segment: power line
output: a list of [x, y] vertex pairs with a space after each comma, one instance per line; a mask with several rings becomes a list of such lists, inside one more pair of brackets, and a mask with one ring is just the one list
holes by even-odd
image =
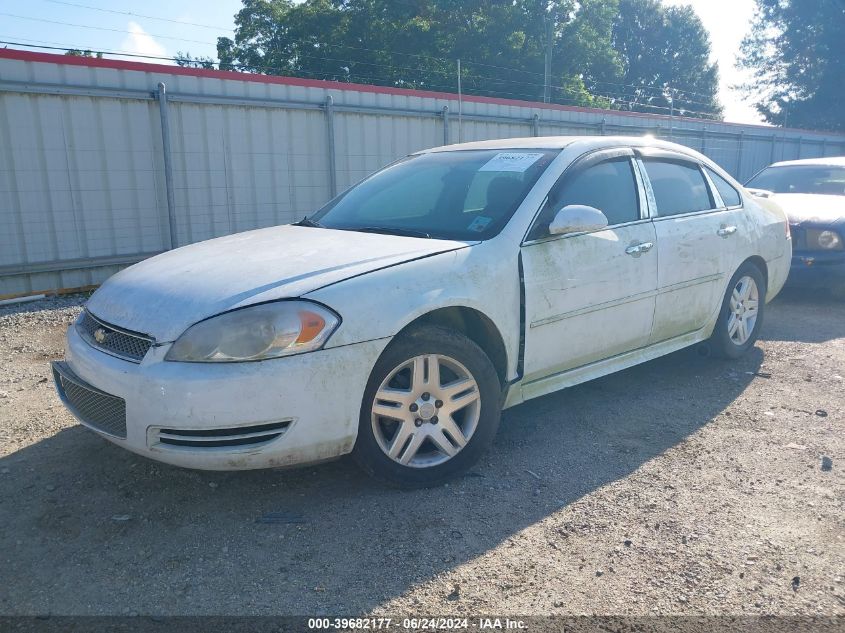
[[[449, 93], [455, 86], [434, 83], [398, 81], [385, 76], [363, 75], [350, 72], [340, 79], [337, 73], [299, 69], [296, 74], [327, 78], [337, 81], [355, 83], [354, 79], [384, 82], [392, 82], [394, 87], [400, 88], [416, 84], [424, 89], [442, 89]], [[9, 40], [1, 40], [0, 44], [65, 51], [71, 49], [89, 51], [96, 54], [115, 55], [135, 58], [176, 62], [195, 61], [184, 58], [136, 54], [124, 51], [98, 50], [91, 47], [64, 44], [57, 46], [30, 44]], [[480, 96], [497, 96], [506, 95], [519, 98], [526, 97], [530, 100], [538, 100], [538, 93], [511, 92], [498, 89], [493, 90], [476, 87], [470, 88]], [[272, 71], [284, 71], [288, 70], [269, 66], [254, 67], [241, 64], [232, 64], [232, 67], [252, 72], [256, 68]], [[593, 98], [603, 99], [612, 104], [622, 102], [619, 96], [588, 93], [586, 94]], [[553, 102], [583, 106], [583, 101], [558, 95]], [[690, 115], [699, 115], [705, 118], [713, 117], [713, 113], [680, 108], [675, 109]], [[576, 95], [579, 90], [552, 85], [553, 92]], [[507, 82], [508, 80], [469, 74], [465, 77], [477, 80]], [[670, 107], [641, 103], [640, 107], [652, 110], [670, 111]], [[621, 111], [611, 108], [606, 108], [610, 111]], [[532, 84], [539, 88], [543, 84]], [[40, 40], [28, 40], [35, 42], [44, 42]], [[56, 41], [51, 44], [61, 44]]]
[[135, 17], [171, 23], [215, 30], [220, 31], [234, 32], [233, 28], [220, 27], [185, 21], [171, 19], [136, 13], [129, 11], [122, 11], [97, 7], [69, 2], [62, 0], [42, 0], [45, 2], [62, 5], [115, 14], [132, 16]]
[[[79, 50], [90, 52], [95, 54], [112, 55], [144, 59], [177, 62], [193, 62], [197, 60], [184, 58], [138, 54], [125, 51], [105, 50], [99, 50], [95, 47], [91, 47], [38, 40], [30, 40], [26, 38], [18, 38], [16, 39], [55, 45], [29, 44], [20, 41], [0, 40], [0, 44], [60, 51]], [[270, 71], [285, 71], [289, 70], [270, 66], [253, 66], [242, 64], [234, 63], [230, 66], [250, 73], [256, 69]], [[336, 81], [348, 81], [348, 79], [337, 79], [338, 73], [302, 69], [294, 71], [299, 74], [303, 74], [326, 77], [330, 77]], [[392, 79], [382, 76], [365, 75], [349, 73], [350, 76], [360, 79], [367, 79], [385, 82]], [[427, 84], [428, 87], [451, 89], [452, 85], [432, 84]]]
[[[41, 18], [37, 18], [28, 16], [22, 16], [10, 13], [0, 12], [0, 16], [5, 16], [14, 18], [71, 27], [128, 34], [132, 35], [137, 33], [121, 29], [115, 29], [104, 27], [98, 27], [90, 25], [77, 24]], [[168, 36], [143, 32], [144, 34], [155, 38], [173, 40], [201, 44], [210, 45], [210, 42]]]
[[[669, 90], [671, 94], [693, 95], [710, 98], [707, 94], [675, 88], [616, 83], [596, 80], [589, 82], [592, 84], [639, 90], [648, 90], [658, 93], [649, 97], [666, 97], [665, 91]], [[337, 44], [328, 44], [326, 48], [339, 48], [376, 53], [407, 56], [434, 61], [451, 66], [453, 62], [448, 59], [385, 49], [381, 50]], [[0, 13], [9, 17], [73, 27], [129, 34], [136, 34], [131, 31], [64, 22], [8, 13]], [[349, 60], [299, 53], [296, 57], [337, 62], [348, 64], [358, 64], [370, 66], [413, 71], [422, 69], [405, 66], [401, 67], [360, 60]], [[59, 0], [44, 0], [50, 2], [88, 9], [155, 19], [173, 23], [215, 28], [210, 26], [127, 12], [105, 9]], [[544, 77], [544, 73], [539, 73], [516, 68], [466, 60], [468, 64], [513, 72]], [[148, 33], [144, 33], [151, 37], [199, 44], [216, 47], [216, 43], [191, 39]], [[546, 85], [483, 75], [478, 76], [493, 81], [503, 81], [535, 87]], [[712, 107], [714, 103], [694, 100], [682, 96], [683, 102], [701, 106]], [[631, 101], [638, 101], [641, 95], [623, 94], [611, 98], [621, 98]], [[298, 72], [291, 69], [282, 69], [270, 67], [248, 67], [266, 70], [282, 70], [286, 72]], [[523, 93], [522, 96], [537, 97]], [[230, 31], [233, 29], [220, 29]]]
[[[33, 48], [39, 48], [51, 50], [58, 50], [66, 52], [70, 50], [79, 50], [94, 53], [148, 59], [167, 61], [189, 61], [179, 58], [175, 58], [163, 56], [147, 55], [123, 51], [112, 51], [98, 50], [94, 47], [71, 45], [53, 41], [35, 40], [27, 38], [21, 38], [17, 37], [16, 40], [24, 40], [27, 42], [39, 42], [42, 44], [53, 44], [51, 45], [44, 45], [28, 44], [23, 42], [7, 40], [0, 40], [0, 44]], [[1, 38], [13, 38], [13, 36], [0, 35]]]
[[596, 80], [591, 80], [591, 83], [617, 87], [640, 89], [657, 91], [668, 90], [673, 92], [693, 95], [708, 98], [712, 96], [707, 94], [670, 86], [649, 86], [641, 84], [625, 84]]

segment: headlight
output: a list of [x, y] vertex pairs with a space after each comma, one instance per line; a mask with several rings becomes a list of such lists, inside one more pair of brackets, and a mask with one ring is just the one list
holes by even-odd
[[175, 342], [164, 358], [169, 361], [198, 362], [231, 362], [260, 360], [314, 351], [323, 345], [339, 324], [339, 318], [329, 310], [315, 303], [304, 301], [279, 301], [235, 310], [202, 321], [188, 328]]
[[842, 241], [840, 237], [835, 231], [825, 230], [820, 232], [817, 239], [820, 247], [830, 250], [838, 249], [842, 247]]

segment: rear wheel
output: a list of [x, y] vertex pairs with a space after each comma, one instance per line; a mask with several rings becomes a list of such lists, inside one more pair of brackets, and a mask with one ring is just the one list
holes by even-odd
[[731, 280], [724, 298], [720, 315], [710, 340], [711, 349], [715, 355], [725, 358], [736, 359], [754, 346], [762, 325], [765, 306], [766, 287], [764, 275], [755, 264], [745, 263], [736, 273]]
[[367, 473], [390, 484], [402, 487], [418, 487], [436, 485], [463, 472], [472, 466], [489, 447], [497, 430], [500, 416], [500, 387], [497, 375], [488, 357], [473, 341], [456, 332], [439, 327], [423, 326], [393, 341], [376, 363], [365, 392], [360, 415], [358, 436], [352, 457]]

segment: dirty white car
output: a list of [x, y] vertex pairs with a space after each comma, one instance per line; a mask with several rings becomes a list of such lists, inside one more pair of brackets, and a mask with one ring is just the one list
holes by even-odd
[[66, 361], [53, 364], [59, 396], [82, 423], [128, 450], [172, 464], [203, 469], [253, 469], [314, 462], [350, 453], [367, 472], [389, 482], [407, 486], [434, 484], [468, 469], [492, 443], [503, 408], [705, 341], [721, 356], [737, 357], [755, 343], [767, 302], [781, 289], [790, 266], [791, 247], [785, 215], [776, 208], [762, 206], [718, 166], [690, 149], [657, 140], [620, 137], [550, 137], [472, 143], [424, 151], [400, 160], [345, 192], [304, 222], [217, 238], [160, 255], [118, 273], [96, 291], [67, 335]]

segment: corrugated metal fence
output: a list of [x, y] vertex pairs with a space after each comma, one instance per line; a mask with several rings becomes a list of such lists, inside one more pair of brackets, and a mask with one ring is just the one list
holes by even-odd
[[293, 221], [321, 206], [337, 192], [398, 157], [423, 148], [461, 141], [536, 135], [599, 134], [651, 134], [685, 144], [710, 156], [742, 181], [774, 160], [845, 154], [845, 137], [802, 131], [575, 108], [468, 96], [459, 105], [455, 95], [191, 69], [0, 50], [0, 297], [61, 288], [75, 288], [99, 283], [120, 267], [173, 247], [234, 232]]

